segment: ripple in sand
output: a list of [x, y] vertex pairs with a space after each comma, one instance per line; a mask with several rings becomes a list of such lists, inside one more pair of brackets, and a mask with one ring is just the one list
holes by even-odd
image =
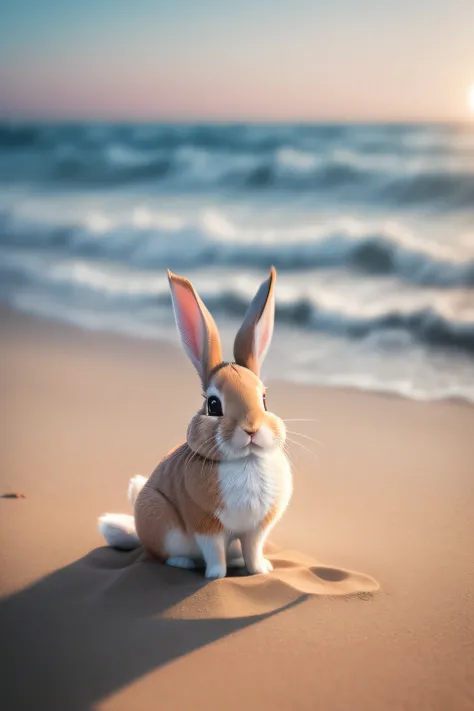
[[265, 576], [228, 577], [205, 584], [188, 597], [166, 611], [165, 616], [170, 618], [189, 619], [250, 617], [272, 613], [310, 596], [319, 597], [351, 596], [375, 593], [379, 588], [378, 582], [369, 576], [359, 572], [322, 565], [304, 555], [291, 551], [285, 551], [268, 556], [274, 567], [273, 572]]

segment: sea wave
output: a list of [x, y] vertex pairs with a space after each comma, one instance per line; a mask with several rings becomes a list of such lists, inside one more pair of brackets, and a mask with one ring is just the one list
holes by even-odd
[[421, 154], [442, 154], [458, 150], [463, 153], [474, 150], [474, 132], [471, 124], [384, 124], [304, 123], [272, 124], [220, 123], [216, 124], [156, 123], [99, 123], [89, 122], [45, 123], [0, 121], [0, 148], [13, 149], [51, 147], [67, 141], [81, 147], [93, 146], [98, 147], [119, 142], [125, 145], [147, 149], [175, 148], [186, 145], [208, 150], [267, 152], [275, 151], [288, 143], [301, 148], [331, 147], [352, 144], [367, 153], [385, 152], [396, 147], [398, 151]]
[[79, 150], [61, 147], [48, 169], [47, 179], [64, 181], [83, 186], [114, 186], [152, 181], [170, 189], [186, 191], [215, 189], [219, 191], [271, 191], [307, 193], [332, 193], [344, 191], [348, 198], [370, 201], [376, 199], [395, 205], [415, 205], [442, 201], [443, 206], [468, 207], [474, 203], [474, 170], [469, 170], [463, 162], [448, 170], [434, 166], [418, 166], [381, 158], [369, 161], [364, 157], [348, 154], [318, 156], [288, 148], [281, 148], [277, 153], [260, 159], [250, 154], [242, 154], [236, 157], [216, 155], [194, 147], [182, 147], [176, 150], [147, 153], [119, 146], [111, 146], [101, 155], [96, 154], [90, 158]]
[[234, 224], [218, 212], [206, 211], [196, 220], [187, 220], [178, 215], [158, 213], [142, 208], [121, 219], [100, 212], [90, 213], [76, 222], [60, 224], [29, 218], [9, 209], [0, 214], [0, 245], [58, 250], [69, 255], [119, 262], [142, 268], [169, 268], [179, 270], [212, 267], [230, 267], [254, 270], [267, 268], [272, 264], [281, 271], [303, 271], [332, 268], [347, 268], [372, 275], [389, 275], [409, 284], [442, 288], [474, 287], [474, 259], [471, 251], [457, 252], [434, 242], [428, 243], [417, 240], [397, 225], [374, 225], [355, 222], [328, 224], [272, 230], [244, 229]]
[[[305, 289], [282, 284], [281, 295], [276, 306], [276, 317], [279, 322], [304, 331], [319, 332], [348, 339], [381, 339], [389, 347], [403, 348], [413, 342], [474, 353], [474, 297], [448, 299], [386, 299], [375, 306], [352, 301], [349, 305], [340, 294], [332, 294], [325, 289], [309, 292]], [[89, 309], [119, 314], [123, 310], [133, 309], [138, 321], [142, 312], [158, 314], [159, 308], [170, 317], [170, 297], [166, 275], [155, 276], [152, 271], [104, 269], [98, 264], [75, 261], [64, 261], [45, 269], [44, 257], [36, 255], [26, 258], [19, 252], [1, 257], [2, 295], [9, 301], [19, 292], [54, 295], [55, 304], [61, 304], [66, 314], [69, 306], [75, 308], [82, 305]], [[210, 311], [217, 316], [240, 319], [244, 316], [254, 290], [255, 285], [236, 276], [212, 280], [212, 273], [200, 289], [200, 294]]]
[[61, 125], [30, 125], [0, 124], [1, 181], [10, 183], [37, 183], [73, 188], [114, 187], [148, 184], [171, 191], [220, 191], [257, 194], [270, 192], [333, 195], [364, 202], [380, 201], [394, 205], [429, 205], [455, 208], [472, 206], [474, 202], [474, 132], [464, 128], [445, 127], [417, 129], [413, 127], [294, 126], [205, 126]]

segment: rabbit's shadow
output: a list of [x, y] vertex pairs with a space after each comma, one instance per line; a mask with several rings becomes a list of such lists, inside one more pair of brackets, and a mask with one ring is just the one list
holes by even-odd
[[305, 599], [304, 594], [265, 614], [227, 618], [209, 615], [207, 619], [183, 619], [167, 616], [167, 611], [180, 606], [209, 584], [199, 572], [173, 569], [149, 560], [140, 549], [129, 553], [115, 551], [109, 548], [98, 548], [74, 563], [55, 572], [29, 587], [3, 600], [1, 604], [2, 644], [0, 660], [4, 681], [0, 698], [0, 707], [11, 710], [32, 708], [74, 711], [91, 707], [100, 700], [155, 669], [175, 659], [270, 616]]

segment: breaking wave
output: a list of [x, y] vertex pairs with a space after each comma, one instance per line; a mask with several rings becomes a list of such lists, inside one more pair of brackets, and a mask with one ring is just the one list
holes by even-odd
[[215, 266], [263, 270], [272, 264], [281, 271], [302, 271], [331, 268], [348, 268], [369, 274], [393, 276], [401, 281], [422, 286], [435, 286], [441, 288], [474, 287], [474, 258], [467, 256], [463, 259], [437, 244], [422, 244], [407, 236], [396, 226], [374, 228], [370, 225], [324, 226], [305, 227], [303, 239], [298, 229], [275, 232], [273, 241], [268, 241], [268, 230], [264, 233], [237, 227], [218, 213], [207, 212], [194, 222], [187, 222], [178, 215], [155, 214], [146, 210], [136, 210], [129, 218], [119, 221], [101, 213], [92, 213], [77, 223], [60, 225], [30, 220], [10, 212], [0, 213], [0, 245], [53, 249], [81, 257], [117, 261], [143, 268], [170, 268], [175, 270]]

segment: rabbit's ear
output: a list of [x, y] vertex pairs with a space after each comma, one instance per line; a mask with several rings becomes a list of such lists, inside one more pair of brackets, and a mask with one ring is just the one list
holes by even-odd
[[175, 275], [168, 270], [168, 275], [176, 323], [185, 350], [199, 374], [204, 388], [207, 388], [210, 371], [223, 361], [219, 335], [213, 318], [188, 279]]
[[249, 369], [259, 376], [261, 365], [264, 359], [272, 338], [274, 321], [275, 305], [274, 289], [276, 278], [276, 270], [272, 267], [268, 279], [263, 282], [251, 303], [248, 309], [242, 325], [236, 337], [234, 344], [234, 356], [236, 363]]

